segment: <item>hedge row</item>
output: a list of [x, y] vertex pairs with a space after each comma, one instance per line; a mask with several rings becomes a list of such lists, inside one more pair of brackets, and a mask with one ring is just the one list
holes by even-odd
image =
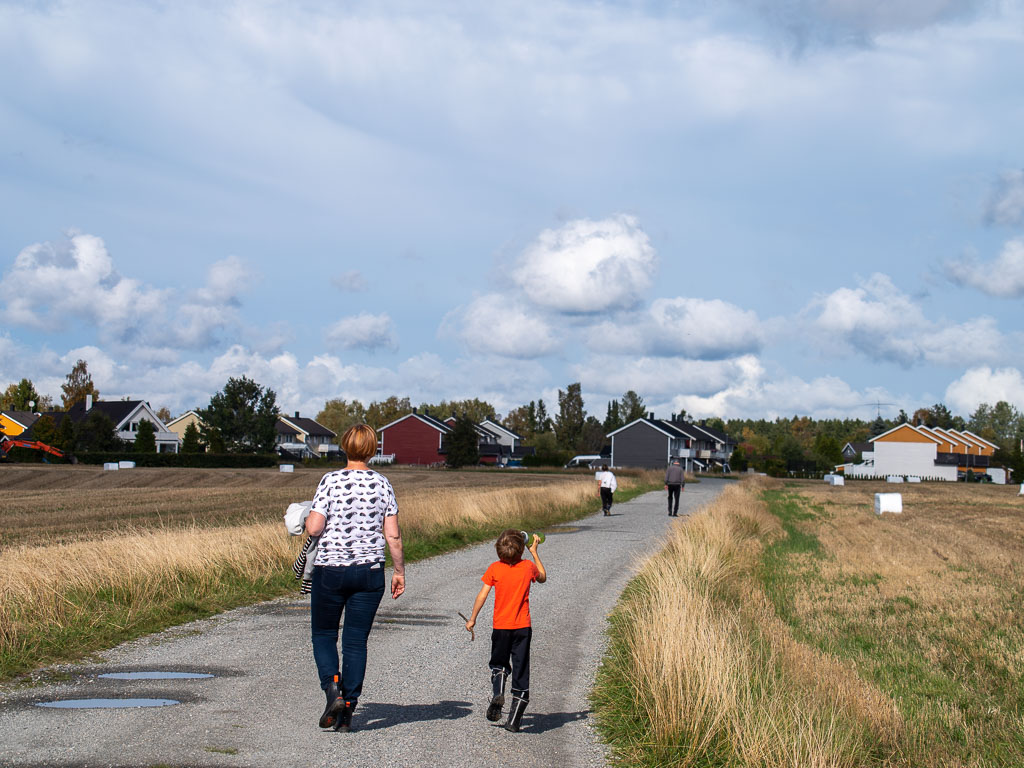
[[278, 465], [280, 459], [274, 454], [219, 454], [197, 453], [142, 453], [120, 452], [89, 452], [76, 455], [78, 462], [84, 464], [98, 464], [121, 461], [134, 461], [138, 467], [177, 467], [200, 468], [250, 468], [273, 467]]

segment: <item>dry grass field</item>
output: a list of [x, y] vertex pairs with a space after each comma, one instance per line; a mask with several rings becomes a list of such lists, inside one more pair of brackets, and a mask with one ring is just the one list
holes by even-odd
[[[288, 503], [311, 499], [324, 470], [296, 467], [295, 473], [282, 473], [275, 469], [218, 469], [140, 468], [110, 472], [94, 466], [8, 465], [0, 465], [0, 549], [21, 543], [38, 543], [42, 534], [50, 543], [62, 543], [126, 532], [187, 527], [217, 527], [280, 520]], [[547, 474], [518, 471], [445, 471], [397, 467], [382, 469], [394, 485], [399, 500], [435, 490], [522, 488], [548, 487], [586, 478], [581, 475]]]
[[[756, 480], [731, 490], [671, 533], [663, 550], [647, 560], [612, 618], [610, 650], [601, 672], [594, 703], [619, 761], [624, 765], [679, 766], [1024, 766], [1024, 632], [1020, 625], [1024, 595], [1024, 501], [1009, 487], [928, 484], [895, 488], [883, 483], [854, 483], [839, 489], [817, 483]], [[873, 513], [874, 492], [903, 492], [905, 513], [878, 518]]]
[[[0, 532], [0, 680], [48, 662], [73, 659], [92, 650], [237, 605], [297, 590], [290, 566], [301, 540], [287, 535], [281, 518], [288, 503], [311, 498], [323, 471], [229, 470], [139, 469], [111, 472], [82, 467], [62, 468], [4, 466], [0, 470]], [[538, 529], [595, 511], [599, 503], [596, 485], [591, 474], [395, 469], [385, 471], [395, 486], [406, 553], [410, 561], [486, 539], [507, 527]], [[645, 474], [620, 478], [620, 495], [651, 488], [655, 480]]]

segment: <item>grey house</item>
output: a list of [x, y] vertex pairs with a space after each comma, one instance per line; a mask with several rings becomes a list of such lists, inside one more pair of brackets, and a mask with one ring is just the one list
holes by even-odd
[[638, 419], [608, 434], [611, 441], [611, 466], [618, 467], [664, 468], [674, 458], [679, 458], [686, 471], [702, 471], [718, 468], [728, 471], [728, 461], [737, 443], [723, 433], [702, 423], [687, 422], [674, 414], [670, 420], [655, 419], [651, 412], [647, 417]]

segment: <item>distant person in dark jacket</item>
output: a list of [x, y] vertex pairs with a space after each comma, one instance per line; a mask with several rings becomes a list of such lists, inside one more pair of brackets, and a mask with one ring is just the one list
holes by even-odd
[[678, 458], [673, 458], [666, 471], [665, 480], [665, 488], [668, 493], [668, 516], [678, 516], [678, 511], [681, 491], [685, 488], [685, 474]]

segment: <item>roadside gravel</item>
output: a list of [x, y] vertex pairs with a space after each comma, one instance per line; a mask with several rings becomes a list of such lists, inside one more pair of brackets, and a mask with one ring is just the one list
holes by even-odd
[[[614, 507], [612, 517], [595, 516], [551, 530], [540, 550], [549, 574], [548, 583], [533, 586], [531, 609], [534, 618], [531, 699], [520, 734], [511, 734], [484, 719], [489, 687], [488, 661], [491, 600], [479, 619], [475, 643], [469, 640], [456, 611], [469, 612], [483, 572], [495, 556], [489, 543], [410, 565], [407, 593], [396, 602], [385, 596], [372, 634], [364, 695], [355, 714], [352, 733], [321, 732], [315, 725], [323, 706], [309, 645], [307, 598], [283, 599], [236, 610], [127, 644], [100, 655], [95, 664], [59, 668], [66, 681], [0, 692], [0, 763], [12, 766], [111, 766], [388, 766], [445, 764], [452, 766], [602, 766], [607, 756], [594, 731], [587, 698], [604, 646], [605, 619], [630, 575], [636, 559], [656, 545], [672, 519], [665, 515], [663, 493], [652, 493]], [[53, 700], [119, 697], [173, 699], [182, 703], [158, 708], [106, 709], [48, 709], [34, 705]], [[118, 681], [98, 677], [101, 673], [145, 670], [204, 672], [216, 675], [211, 679]], [[722, 491], [723, 480], [688, 485], [682, 499], [687, 514]]]

